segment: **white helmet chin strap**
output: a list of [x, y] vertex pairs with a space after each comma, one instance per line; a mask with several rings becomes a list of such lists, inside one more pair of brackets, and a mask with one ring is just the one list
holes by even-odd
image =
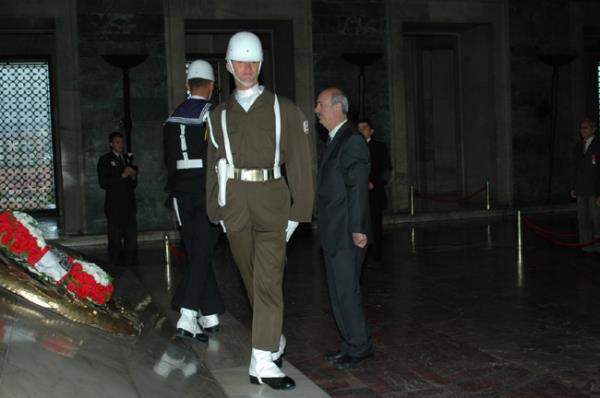
[[[227, 60], [227, 62], [229, 66], [229, 70], [232, 75], [233, 75], [234, 79], [242, 85], [246, 87], [251, 87], [257, 84], [258, 83], [244, 81], [239, 78], [235, 72], [235, 70], [232, 63], [232, 60]], [[261, 68], [262, 64], [262, 60], [259, 63], [258, 73], [260, 73]]]

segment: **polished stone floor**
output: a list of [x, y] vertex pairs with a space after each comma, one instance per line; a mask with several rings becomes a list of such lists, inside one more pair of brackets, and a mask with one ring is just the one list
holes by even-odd
[[[118, 280], [125, 280], [130, 295], [150, 294], [153, 304], [167, 319], [150, 320], [151, 327], [139, 339], [116, 338], [57, 319], [5, 294], [1, 295], [1, 321], [14, 337], [0, 343], [0, 397], [55, 396], [40, 391], [60, 392], [64, 396], [74, 396], [79, 383], [87, 388], [81, 396], [197, 396], [202, 397], [315, 396], [362, 397], [600, 397], [600, 284], [600, 256], [582, 254], [579, 250], [559, 248], [525, 230], [523, 251], [517, 251], [515, 218], [497, 220], [463, 223], [430, 223], [414, 226], [395, 226], [386, 229], [383, 261], [367, 263], [363, 273], [363, 296], [375, 348], [375, 358], [353, 370], [338, 371], [324, 361], [322, 353], [336, 349], [340, 341], [330, 313], [324, 271], [314, 230], [299, 230], [289, 248], [285, 282], [286, 311], [284, 329], [288, 342], [286, 369], [300, 382], [296, 392], [276, 394], [264, 387], [251, 386], [246, 380], [250, 314], [238, 274], [229, 256], [225, 240], [220, 241], [215, 259], [215, 268], [228, 312], [223, 318], [224, 328], [208, 346], [179, 344], [170, 338], [176, 314], [167, 308], [171, 291], [183, 259], [175, 256], [170, 271], [163, 266], [161, 244], [147, 245], [140, 251], [140, 267], [114, 270]], [[562, 231], [575, 231], [574, 215], [535, 216], [531, 219]], [[64, 343], [42, 344], [50, 335], [71, 343], [67, 353], [55, 353]], [[79, 249], [101, 261], [105, 248], [91, 247]], [[31, 379], [42, 382], [45, 389], [33, 388]], [[45, 319], [53, 320], [53, 326], [44, 325]], [[126, 394], [113, 395], [121, 387]]]
[[[476, 222], [465, 224], [423, 224], [415, 228], [393, 227], [386, 230], [383, 261], [366, 265], [363, 275], [363, 292], [367, 314], [376, 351], [374, 360], [354, 370], [337, 371], [323, 360], [322, 354], [338, 347], [338, 336], [330, 313], [323, 269], [318, 248], [306, 234], [291, 244], [285, 283], [286, 303], [285, 331], [289, 342], [287, 359], [334, 397], [600, 397], [600, 256], [580, 254], [579, 250], [559, 248], [524, 230], [524, 248], [519, 257], [514, 217], [492, 223]], [[574, 215], [531, 216], [533, 220], [561, 231], [575, 231]], [[248, 325], [247, 309], [241, 300], [229, 303], [229, 310]], [[236, 274], [230, 271], [226, 286], [232, 285]]]

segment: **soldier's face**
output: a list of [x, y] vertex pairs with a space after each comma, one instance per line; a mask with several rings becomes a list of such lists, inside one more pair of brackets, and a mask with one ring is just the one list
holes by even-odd
[[580, 129], [580, 133], [583, 139], [586, 139], [590, 137], [595, 134], [596, 130], [589, 122], [585, 121], [581, 123]]
[[119, 137], [114, 137], [111, 142], [110, 145], [113, 151], [114, 151], [121, 154], [124, 150], [124, 142], [123, 138]]
[[236, 61], [232, 61], [232, 65], [235, 72], [239, 79], [246, 83], [253, 84], [251, 85], [258, 84], [259, 69], [260, 63], [258, 62], [250, 62]]

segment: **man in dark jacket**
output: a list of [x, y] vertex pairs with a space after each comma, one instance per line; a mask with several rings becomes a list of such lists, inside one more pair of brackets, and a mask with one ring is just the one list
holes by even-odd
[[[581, 141], [575, 145], [573, 157], [573, 180], [570, 195], [577, 200], [577, 212], [579, 232], [579, 239], [580, 243], [584, 243], [600, 237], [600, 141], [595, 137], [596, 131], [595, 122], [588, 118], [582, 120], [580, 127]], [[583, 250], [587, 252], [600, 252], [600, 243], [595, 245], [584, 247]]]
[[187, 74], [187, 89], [192, 95], [176, 109], [166, 122], [163, 129], [163, 137], [165, 161], [168, 172], [167, 190], [172, 198], [175, 212], [180, 226], [188, 260], [188, 265], [172, 300], [173, 306], [179, 309], [181, 314], [176, 327], [177, 336], [206, 342], [208, 338], [204, 331], [216, 331], [219, 327], [219, 314], [224, 312], [224, 305], [218, 289], [212, 266], [212, 254], [221, 228], [210, 223], [207, 216], [205, 195], [207, 142], [207, 127], [206, 122], [211, 105], [208, 101], [211, 97], [214, 85], [214, 73], [211, 65], [203, 60], [196, 60], [190, 64]]
[[369, 200], [371, 220], [373, 228], [373, 234], [369, 244], [370, 257], [371, 255], [376, 262], [381, 260], [383, 230], [382, 223], [382, 213], [387, 204], [387, 197], [385, 189], [385, 185], [387, 184], [386, 175], [392, 168], [388, 150], [385, 144], [374, 139], [373, 135], [375, 131], [372, 122], [368, 119], [364, 118], [359, 120], [357, 124], [358, 129], [367, 142], [369, 149], [371, 164], [368, 186], [369, 190]]
[[369, 151], [364, 139], [347, 120], [348, 102], [342, 91], [336, 88], [329, 88], [319, 94], [315, 110], [320, 122], [329, 132], [329, 141], [323, 153], [319, 168], [317, 182], [317, 195], [319, 234], [323, 252], [332, 309], [335, 320], [342, 337], [341, 350], [325, 355], [325, 359], [332, 362], [337, 369], [351, 368], [374, 355], [363, 307], [360, 286], [361, 269], [366, 250], [370, 226], [368, 197]]
[[125, 266], [135, 265], [137, 248], [137, 232], [135, 191], [137, 174], [137, 167], [133, 165], [131, 155], [124, 152], [124, 136], [119, 132], [113, 132], [109, 136], [111, 151], [100, 157], [97, 166], [97, 171], [100, 187], [106, 191], [104, 210], [107, 218], [108, 248], [109, 258], [112, 265]]

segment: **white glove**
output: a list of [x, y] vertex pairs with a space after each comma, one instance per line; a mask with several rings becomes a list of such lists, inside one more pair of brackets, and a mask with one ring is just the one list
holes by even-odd
[[290, 242], [289, 241], [292, 235], [298, 226], [299, 224], [299, 222], [291, 220], [288, 220], [288, 224], [286, 230], [286, 242]]
[[220, 224], [224, 233], [226, 233], [226, 230], [225, 225], [223, 221], [224, 220], [219, 220], [219, 224]]

